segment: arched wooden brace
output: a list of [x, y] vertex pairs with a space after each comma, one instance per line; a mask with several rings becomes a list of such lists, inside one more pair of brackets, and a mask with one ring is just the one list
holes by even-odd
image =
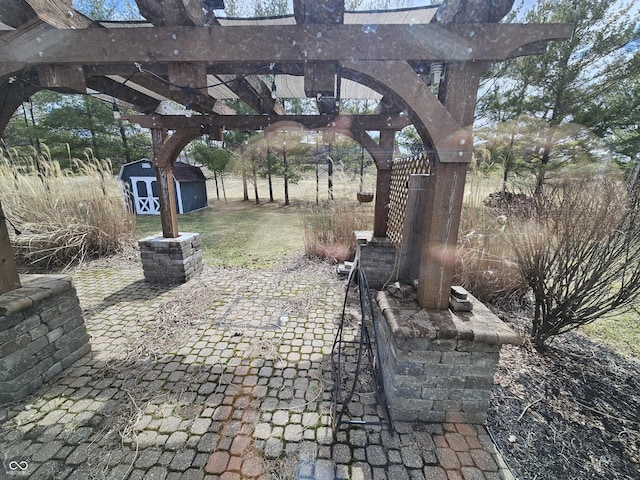
[[347, 74], [396, 99], [398, 103], [406, 105], [410, 116], [424, 143], [432, 146], [435, 153], [432, 170], [432, 179], [424, 207], [423, 223], [425, 235], [421, 245], [416, 245], [420, 250], [420, 263], [418, 283], [418, 300], [422, 308], [433, 309], [448, 309], [450, 289], [454, 273], [456, 247], [467, 165], [471, 158], [472, 148], [472, 124], [480, 76], [488, 64], [481, 62], [469, 62], [448, 65], [446, 80], [440, 91], [441, 101], [432, 93], [429, 87], [406, 61], [349, 61], [341, 63]]
[[[350, 124], [337, 122], [335, 126], [318, 129], [321, 131], [331, 131], [352, 138], [362, 146], [372, 157], [377, 167], [376, 186], [376, 197], [374, 215], [374, 225], [373, 230], [374, 236], [384, 237], [386, 233], [388, 217], [392, 159], [393, 159], [395, 137], [396, 129], [380, 130], [380, 142], [376, 143], [365, 130], [351, 128]], [[309, 129], [303, 123], [284, 121], [275, 123], [267, 128], [265, 128], [265, 132], [282, 130], [288, 128], [293, 130], [298, 129]]]
[[154, 156], [153, 161], [156, 171], [161, 220], [164, 238], [177, 238], [179, 234], [177, 220], [177, 215], [175, 199], [175, 190], [172, 169], [179, 154], [190, 141], [202, 135], [202, 129], [179, 129], [169, 136], [165, 129], [157, 128], [151, 129]]
[[11, 118], [18, 108], [22, 105], [26, 98], [27, 98], [39, 91], [41, 87], [30, 84], [25, 85], [25, 84], [15, 81], [17, 82], [3, 84], [0, 88], [0, 135], [3, 133]]

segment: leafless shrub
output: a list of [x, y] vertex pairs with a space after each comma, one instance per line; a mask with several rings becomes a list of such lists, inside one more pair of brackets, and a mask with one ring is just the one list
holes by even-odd
[[529, 287], [522, 275], [510, 246], [506, 226], [510, 217], [504, 210], [486, 207], [480, 201], [465, 205], [462, 213], [454, 283], [464, 286], [481, 301], [494, 304], [517, 303], [529, 292]]
[[624, 182], [608, 179], [573, 178], [546, 185], [543, 194], [533, 196], [529, 216], [511, 216], [507, 228], [509, 242], [522, 275], [533, 292], [535, 300], [535, 310], [532, 329], [532, 340], [540, 351], [553, 336], [572, 330], [597, 319], [630, 308], [640, 292], [640, 200], [638, 191], [629, 193]]

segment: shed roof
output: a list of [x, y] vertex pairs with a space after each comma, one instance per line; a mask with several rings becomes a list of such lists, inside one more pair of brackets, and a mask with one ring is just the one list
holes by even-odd
[[191, 165], [181, 162], [176, 162], [173, 167], [173, 173], [175, 180], [181, 182], [185, 182], [206, 181], [206, 178], [202, 171], [200, 167], [195, 166]]
[[[179, 182], [189, 182], [206, 181], [206, 178], [200, 167], [178, 161], [174, 164], [173, 171], [174, 179]], [[129, 166], [135, 165], [143, 163], [148, 163], [153, 169], [149, 171], [155, 173], [155, 169], [152, 162], [147, 159], [142, 159], [122, 165], [118, 178], [123, 179], [125, 169]]]

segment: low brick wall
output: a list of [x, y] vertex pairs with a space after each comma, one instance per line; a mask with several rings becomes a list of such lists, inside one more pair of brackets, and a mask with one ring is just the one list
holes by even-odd
[[148, 282], [171, 284], [184, 284], [202, 270], [203, 266], [200, 233], [184, 233], [175, 238], [165, 238], [160, 234], [155, 235], [141, 239], [138, 243], [140, 248], [142, 264], [145, 278]]
[[360, 268], [364, 269], [370, 289], [381, 289], [384, 285], [390, 281], [395, 281], [394, 270], [396, 255], [396, 248], [388, 237], [374, 237], [372, 231], [355, 231], [356, 246], [360, 260]]
[[22, 275], [21, 279], [22, 287], [4, 294], [0, 295], [0, 402], [10, 402], [20, 400], [33, 392], [45, 382], [54, 377], [90, 351], [89, 337], [87, 333], [78, 298], [70, 276], [62, 275]]
[[469, 295], [469, 300], [474, 308], [471, 312], [429, 311], [420, 308], [413, 293], [408, 298], [400, 299], [393, 297], [386, 291], [381, 291], [375, 296], [384, 317], [378, 323], [378, 337], [385, 392], [388, 405], [393, 421], [455, 422], [481, 424], [485, 422], [495, 372], [502, 343], [520, 344], [521, 340], [512, 330], [482, 304]]

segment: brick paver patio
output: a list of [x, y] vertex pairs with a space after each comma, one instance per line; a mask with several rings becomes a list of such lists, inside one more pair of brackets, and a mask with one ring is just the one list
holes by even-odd
[[[343, 425], [334, 441], [331, 428], [331, 350], [342, 309], [344, 281], [335, 277], [331, 267], [301, 260], [267, 271], [207, 268], [189, 283], [175, 287], [145, 283], [139, 261], [117, 266], [90, 266], [72, 274], [91, 339], [91, 352], [24, 401], [0, 407], [0, 478], [65, 479], [305, 479], [467, 479], [511, 479], [484, 428], [465, 424], [419, 424], [397, 423], [395, 436], [380, 426]], [[357, 397], [350, 409], [368, 411], [367, 399]]]

